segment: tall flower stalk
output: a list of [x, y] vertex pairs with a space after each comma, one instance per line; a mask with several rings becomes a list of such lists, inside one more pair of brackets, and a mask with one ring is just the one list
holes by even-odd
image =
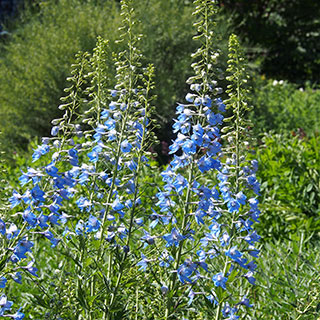
[[[225, 106], [219, 96], [223, 91], [218, 84], [218, 80], [221, 76], [220, 70], [217, 66], [219, 58], [219, 52], [214, 50], [214, 17], [217, 11], [215, 1], [196, 0], [194, 14], [197, 18], [195, 26], [198, 33], [194, 38], [201, 45], [192, 56], [194, 60], [193, 67], [195, 74], [187, 80], [191, 91], [185, 96], [186, 104], [178, 103], [177, 110], [177, 117], [174, 121], [173, 129], [177, 136], [170, 147], [170, 154], [175, 155], [167, 168], [162, 174], [164, 186], [157, 194], [157, 210], [150, 216], [151, 222], [145, 237], [141, 240], [147, 243], [142, 259], [139, 264], [143, 270], [154, 270], [153, 275], [156, 276], [159, 265], [162, 275], [155, 280], [162, 285], [159, 289], [165, 301], [164, 309], [165, 319], [172, 319], [184, 315], [195, 296], [208, 294], [201, 288], [205, 284], [209, 272], [206, 257], [213, 254], [200, 248], [201, 241], [212, 226], [212, 222], [221, 214], [216, 206], [219, 201], [219, 194], [214, 184], [210, 183], [205, 177], [208, 172], [217, 171], [221, 166], [219, 153], [221, 149], [219, 127], [222, 123]], [[212, 297], [208, 296], [208, 302], [212, 301]], [[158, 258], [153, 255], [157, 252]]]
[[219, 302], [216, 316], [217, 320], [222, 316], [231, 319], [238, 319], [242, 308], [251, 307], [248, 296], [250, 291], [247, 287], [247, 283], [254, 285], [255, 281], [254, 273], [257, 266], [252, 258], [257, 258], [259, 253], [256, 244], [260, 238], [253, 228], [254, 222], [258, 222], [259, 215], [257, 195], [259, 196], [260, 185], [256, 178], [256, 172], [258, 168], [257, 160], [252, 160], [250, 149], [250, 139], [249, 130], [252, 125], [247, 119], [247, 114], [253, 108], [248, 105], [248, 91], [247, 87], [248, 75], [246, 74], [244, 57], [236, 35], [231, 35], [229, 41], [229, 58], [227, 71], [230, 75], [226, 78], [230, 83], [227, 91], [229, 98], [226, 102], [227, 109], [232, 110], [232, 115], [224, 120], [227, 125], [222, 129], [224, 144], [222, 151], [225, 159], [218, 175], [220, 193], [225, 207], [222, 219], [221, 230], [223, 237], [221, 252], [224, 260], [222, 271], [214, 276], [215, 285], [225, 290], [217, 296]]

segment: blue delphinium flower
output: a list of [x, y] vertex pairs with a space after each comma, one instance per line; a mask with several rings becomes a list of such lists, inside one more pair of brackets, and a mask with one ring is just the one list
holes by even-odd
[[0, 233], [3, 235], [7, 234], [6, 233], [6, 226], [5, 222], [1, 219], [0, 220]]
[[53, 126], [55, 127], [52, 127], [51, 131], [51, 135], [54, 136], [56, 136], [57, 135], [59, 131], [59, 127], [57, 126]]
[[131, 148], [132, 150], [132, 145], [127, 141], [129, 140], [124, 140], [123, 142], [122, 140], [121, 147], [121, 151], [125, 153], [130, 152]]
[[12, 279], [16, 282], [20, 284], [22, 284], [22, 277], [21, 272], [16, 272], [13, 276], [12, 274]]
[[47, 144], [41, 144], [43, 145], [39, 145], [37, 149], [34, 150], [34, 152], [32, 156], [33, 162], [37, 161], [42, 156], [46, 154], [50, 151], [50, 146]]
[[6, 295], [4, 294], [3, 293], [0, 297], [0, 316], [4, 316], [4, 312], [11, 309], [11, 308], [13, 304], [13, 302], [8, 300]]
[[7, 281], [8, 280], [4, 277], [1, 277], [0, 280], [0, 288], [5, 288]]
[[179, 246], [179, 242], [183, 240], [184, 238], [184, 236], [179, 233], [179, 231], [175, 228], [173, 228], [171, 232], [172, 233], [167, 234], [163, 236], [164, 240], [168, 241], [167, 242], [166, 247], [174, 246], [178, 247]]
[[224, 289], [226, 289], [226, 283], [228, 279], [228, 278], [224, 276], [222, 272], [221, 272], [217, 274], [215, 274], [212, 278], [212, 279], [215, 285], [215, 286], [219, 287], [218, 286]]

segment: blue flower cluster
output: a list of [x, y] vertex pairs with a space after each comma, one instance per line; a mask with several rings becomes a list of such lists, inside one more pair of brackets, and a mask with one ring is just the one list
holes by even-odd
[[[0, 232], [9, 242], [7, 256], [8, 263], [16, 264], [16, 267], [6, 266], [7, 270], [19, 268], [25, 270], [32, 276], [38, 277], [35, 258], [32, 251], [34, 244], [28, 239], [36, 237], [47, 239], [54, 249], [61, 242], [68, 244], [71, 237], [93, 237], [100, 240], [100, 246], [113, 246], [122, 248], [126, 254], [129, 250], [129, 239], [134, 226], [139, 229], [143, 224], [143, 218], [137, 216], [137, 207], [141, 206], [139, 183], [139, 171], [149, 162], [145, 155], [147, 147], [150, 143], [149, 120], [150, 109], [148, 91], [142, 87], [134, 90], [117, 84], [116, 89], [109, 90], [109, 105], [101, 110], [99, 109], [92, 127], [83, 132], [81, 123], [72, 123], [74, 110], [68, 109], [64, 118], [55, 120], [51, 132], [52, 138], [42, 138], [42, 144], [35, 149], [32, 157], [34, 162], [41, 166], [26, 169], [19, 179], [23, 191], [14, 190], [9, 200], [12, 210], [17, 218], [21, 217], [23, 224], [21, 228], [13, 223], [6, 223], [0, 219]], [[12, 279], [18, 283], [22, 282], [21, 272], [12, 274]], [[3, 302], [2, 313], [11, 308], [12, 302]], [[4, 288], [7, 281], [6, 277], [0, 277], [0, 288]], [[148, 76], [152, 77], [152, 68], [150, 67]], [[28, 263], [24, 263], [23, 259], [31, 259]], [[16, 316], [6, 315], [18, 319], [19, 311]], [[139, 76], [131, 73], [132, 78]], [[86, 123], [87, 119], [79, 119]]]
[[[172, 282], [176, 275], [181, 284], [195, 287], [198, 281], [202, 281], [212, 272], [209, 268], [207, 262], [218, 255], [216, 242], [220, 240], [221, 244], [227, 243], [226, 235], [221, 233], [221, 225], [217, 222], [222, 213], [219, 187], [212, 184], [202, 176], [221, 169], [221, 139], [219, 127], [222, 125], [223, 117], [221, 113], [225, 111], [225, 106], [221, 98], [213, 98], [213, 87], [205, 88], [203, 84], [191, 84], [191, 92], [186, 95], [186, 104], [179, 103], [177, 107], [177, 118], [174, 122], [173, 129], [177, 136], [169, 148], [173, 158], [165, 171], [161, 173], [164, 184], [163, 189], [157, 193], [157, 205], [161, 214], [153, 213], [150, 217], [151, 222], [149, 226], [152, 239], [158, 239], [158, 248], [161, 247], [161, 240], [170, 252], [164, 255], [171, 258], [164, 263], [161, 259], [159, 265], [168, 268], [168, 284], [171, 277], [171, 285], [165, 285], [170, 290], [174, 290]], [[157, 259], [147, 258], [151, 252], [145, 245], [146, 251], [138, 264], [143, 271], [157, 263]], [[222, 273], [212, 276], [213, 283], [225, 289], [226, 277]], [[191, 304], [195, 296], [203, 294], [212, 302], [217, 301], [211, 293], [198, 292], [196, 295], [192, 289], [189, 294], [189, 304]]]

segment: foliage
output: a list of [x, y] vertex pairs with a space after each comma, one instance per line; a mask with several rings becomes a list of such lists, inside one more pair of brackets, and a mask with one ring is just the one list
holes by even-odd
[[255, 297], [254, 306], [252, 316], [245, 319], [266, 319], [301, 320], [318, 319], [320, 306], [319, 301], [320, 287], [319, 274], [320, 256], [317, 244], [313, 244], [308, 241], [308, 233], [299, 232], [290, 236], [290, 240], [282, 240], [273, 242], [265, 243], [261, 251], [261, 258], [258, 263], [260, 272], [257, 276], [257, 280], [258, 286], [254, 288], [253, 296]]
[[249, 1], [245, 0], [221, 0], [220, 2], [227, 14], [233, 13], [231, 21], [237, 32], [246, 40], [251, 48], [252, 58], [257, 59], [261, 63], [262, 70], [268, 77], [284, 79], [300, 84], [308, 80], [318, 84], [319, 80], [320, 60], [319, 40], [320, 38], [319, 28], [320, 24], [319, 16], [320, 12], [320, 2], [311, 0], [253, 0]]
[[254, 130], [256, 135], [273, 130], [278, 132], [283, 130], [288, 131], [295, 131], [300, 130], [302, 135], [304, 131], [309, 137], [315, 133], [319, 133], [320, 127], [320, 91], [317, 87], [313, 87], [307, 84], [304, 88], [300, 88], [285, 81], [270, 80], [268, 81], [256, 79], [254, 83], [254, 91], [252, 95], [252, 101], [254, 101], [255, 107], [252, 116], [252, 121], [256, 124]]
[[281, 134], [266, 134], [263, 139], [263, 144], [257, 149], [257, 158], [260, 164], [260, 169], [258, 175], [260, 180], [263, 181], [261, 188], [262, 197], [261, 202], [262, 211], [261, 220], [259, 231], [264, 235], [263, 239], [272, 238], [286, 238], [291, 234], [303, 229], [310, 238], [314, 232], [319, 238], [320, 232], [320, 179], [319, 136], [306, 137], [292, 136], [286, 132]]
[[[0, 95], [2, 103], [0, 108], [1, 120], [0, 124], [6, 142], [5, 147], [13, 151], [15, 146], [25, 144], [31, 137], [36, 135], [45, 136], [49, 134], [48, 123], [62, 113], [55, 107], [58, 103], [66, 83], [65, 79], [69, 74], [69, 66], [74, 60], [74, 55], [80, 50], [88, 50], [93, 48], [98, 34], [105, 34], [108, 29], [112, 30], [117, 27], [117, 17], [114, 6], [106, 4], [103, 10], [92, 2], [70, 1], [62, 0], [57, 2], [42, 2], [41, 11], [14, 32], [11, 39], [2, 49], [2, 56], [0, 60], [0, 71], [1, 77]], [[116, 36], [117, 32], [110, 32], [109, 38]], [[108, 16], [115, 16], [111, 21]]]

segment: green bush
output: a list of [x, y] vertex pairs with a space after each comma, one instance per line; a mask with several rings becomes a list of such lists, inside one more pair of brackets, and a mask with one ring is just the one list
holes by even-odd
[[270, 81], [255, 80], [254, 91], [252, 101], [255, 107], [254, 112], [254, 117], [252, 120], [255, 125], [255, 133], [262, 133], [271, 130], [280, 131], [281, 129], [286, 130], [293, 130], [302, 129], [307, 135], [311, 135], [315, 132], [319, 132], [320, 126], [320, 92], [319, 88], [314, 88], [308, 85], [304, 88], [300, 88], [295, 85], [285, 81], [269, 80]]
[[259, 319], [268, 320], [280, 319], [283, 320], [319, 320], [319, 315], [320, 305], [319, 301], [320, 295], [320, 280], [319, 273], [320, 255], [317, 247], [306, 241], [304, 234], [294, 234], [291, 240], [265, 244], [261, 251], [261, 256], [258, 260], [258, 266], [257, 285], [252, 292], [254, 307], [252, 317], [245, 318], [255, 320]]
[[320, 49], [320, 35], [319, 30], [320, 22], [319, 18], [320, 8], [320, 2], [312, 0], [270, 0], [266, 1], [262, 0], [223, 0], [219, 1], [227, 13], [233, 13], [232, 19], [232, 23], [236, 30], [250, 45], [251, 59], [260, 61], [262, 70], [269, 77], [286, 79], [292, 82], [298, 83], [302, 83], [309, 80], [319, 84]]
[[[59, 115], [57, 107], [61, 95], [66, 84], [65, 79], [69, 75], [70, 65], [74, 60], [75, 53], [80, 50], [90, 50], [94, 47], [97, 35], [102, 34], [107, 34], [109, 38], [116, 36], [117, 18], [115, 7], [107, 4], [102, 11], [100, 6], [90, 1], [62, 0], [58, 1], [42, 1], [40, 13], [24, 19], [27, 21], [15, 30], [9, 42], [2, 47], [3, 54], [0, 60], [0, 98], [1, 102], [0, 111], [0, 125], [4, 134], [7, 148], [12, 150], [18, 145], [24, 145], [33, 135], [47, 135], [50, 121]], [[109, 35], [108, 30], [112, 30]]]
[[291, 136], [288, 134], [271, 134], [263, 136], [263, 144], [258, 148], [257, 157], [260, 166], [258, 173], [259, 179], [262, 183], [261, 188], [261, 223], [259, 227], [262, 238], [270, 237], [281, 238], [288, 237], [288, 233], [296, 232], [298, 230], [303, 230], [320, 235], [320, 168], [319, 137], [315, 136], [308, 138], [302, 138], [298, 136]]

